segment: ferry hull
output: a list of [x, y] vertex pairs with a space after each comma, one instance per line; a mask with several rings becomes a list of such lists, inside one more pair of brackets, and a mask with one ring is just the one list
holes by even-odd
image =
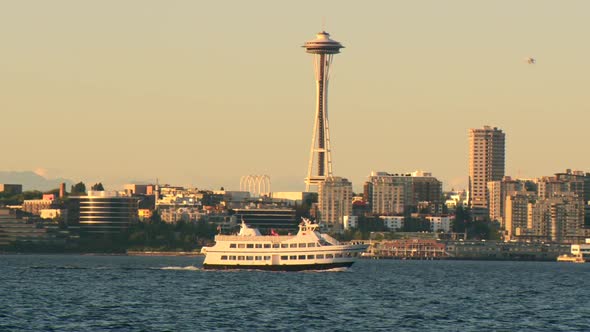
[[209, 270], [234, 270], [238, 269], [251, 270], [278, 271], [304, 271], [323, 270], [327, 270], [337, 268], [347, 268], [351, 266], [355, 262], [337, 262], [335, 263], [314, 264], [280, 265], [235, 265], [207, 264], [203, 264], [203, 268]]

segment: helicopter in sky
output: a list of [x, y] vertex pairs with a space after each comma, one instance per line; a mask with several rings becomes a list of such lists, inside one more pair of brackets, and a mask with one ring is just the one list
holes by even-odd
[[525, 62], [529, 64], [536, 64], [536, 59], [532, 57], [527, 57], [526, 59], [525, 57]]

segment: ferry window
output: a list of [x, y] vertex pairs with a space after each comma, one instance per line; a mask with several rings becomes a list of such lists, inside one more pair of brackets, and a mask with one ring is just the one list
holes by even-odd
[[222, 255], [221, 258], [221, 260], [227, 260], [228, 258], [228, 256], [226, 255]]
[[229, 260], [236, 260], [236, 256], [229, 256]]
[[305, 248], [306, 246], [306, 244], [304, 243], [299, 243], [298, 247], [299, 245], [299, 248]]
[[291, 245], [290, 243], [290, 248], [297, 248], [297, 244], [296, 243], [292, 243]]
[[314, 255], [307, 255], [307, 259], [314, 259]]
[[288, 244], [281, 244], [281, 248], [288, 248]]
[[303, 260], [307, 259], [306, 258], [306, 256], [304, 255], [300, 255], [299, 254], [298, 259]]
[[262, 260], [262, 256], [255, 256], [255, 260]]
[[297, 256], [296, 255], [293, 255], [289, 256], [289, 259], [292, 260], [296, 260], [297, 258]]
[[245, 248], [245, 244], [241, 243], [243, 244], [238, 244], [238, 248]]
[[309, 243], [308, 242], [307, 247], [314, 247], [317, 245], [314, 243]]
[[253, 260], [253, 256], [246, 256], [246, 260]]
[[335, 256], [337, 258], [342, 258], [342, 253], [336, 253]]
[[262, 248], [262, 244], [256, 244], [255, 247], [258, 248]]
[[326, 254], [326, 258], [334, 258], [334, 255], [332, 254]]
[[230, 248], [236, 248], [236, 244], [235, 243], [231, 243], [230, 246]]
[[288, 256], [281, 256], [281, 260], [288, 260]]
[[254, 244], [247, 244], [247, 246], [246, 247], [251, 249], [254, 248]]
[[351, 253], [346, 253], [346, 257], [351, 257]]
[[269, 256], [264, 256], [264, 260], [269, 260], [272, 258]]
[[238, 256], [238, 260], [244, 260], [244, 256]]
[[271, 245], [269, 244], [264, 244], [264, 248], [271, 248]]
[[273, 244], [272, 247], [275, 248], [279, 248], [280, 246], [280, 244], [276, 243], [277, 244]]
[[324, 255], [323, 254], [319, 254], [315, 256], [317, 257], [315, 258], [320, 259], [324, 259]]

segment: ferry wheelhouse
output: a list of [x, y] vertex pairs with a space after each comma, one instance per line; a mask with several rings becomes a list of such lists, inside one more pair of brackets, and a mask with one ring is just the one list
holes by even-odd
[[242, 222], [240, 232], [236, 235], [216, 235], [215, 240], [215, 245], [210, 247], [203, 247], [201, 252], [206, 255], [203, 267], [207, 269], [249, 269], [281, 271], [325, 270], [335, 268], [346, 268], [351, 266], [359, 255], [367, 250], [368, 244], [343, 244], [327, 234], [320, 233], [318, 229], [319, 225], [303, 218], [296, 235], [283, 236], [279, 235], [261, 235], [258, 229], [252, 228]]

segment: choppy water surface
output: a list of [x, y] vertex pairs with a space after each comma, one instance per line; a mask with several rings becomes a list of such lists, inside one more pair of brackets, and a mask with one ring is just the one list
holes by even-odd
[[590, 264], [523, 262], [428, 261], [378, 261], [362, 260], [346, 271], [308, 272], [201, 271], [202, 257], [149, 257], [50, 255], [2, 255], [0, 259], [0, 331], [201, 331], [205, 330], [248, 331], [371, 331], [375, 330], [414, 331], [590, 331]]

